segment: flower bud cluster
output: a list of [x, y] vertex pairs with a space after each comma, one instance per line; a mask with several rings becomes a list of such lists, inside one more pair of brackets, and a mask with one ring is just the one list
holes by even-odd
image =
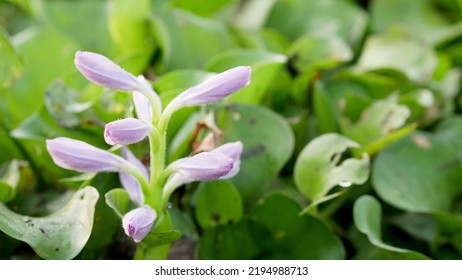
[[[172, 100], [163, 111], [160, 99], [147, 80], [142, 76], [135, 77], [104, 56], [95, 53], [78, 51], [75, 56], [75, 64], [78, 69], [87, 79], [96, 84], [111, 89], [131, 92], [137, 117], [118, 120], [106, 124], [103, 137], [108, 145], [122, 145], [120, 156], [95, 147], [82, 141], [62, 137], [46, 140], [46, 146], [54, 162], [62, 168], [84, 172], [118, 172], [121, 184], [127, 192], [131, 201], [139, 206], [123, 215], [122, 223], [125, 233], [136, 242], [140, 242], [152, 230], [156, 220], [163, 210], [156, 205], [165, 205], [173, 191], [181, 185], [192, 182], [232, 178], [239, 172], [240, 158], [243, 148], [241, 141], [226, 144], [207, 152], [203, 152], [174, 162], [164, 168], [165, 157], [151, 157], [151, 172], [140, 162], [126, 146], [139, 142], [148, 137], [151, 141], [151, 155], [165, 151], [165, 132], [168, 121], [173, 113], [182, 107], [208, 104], [224, 98], [250, 83], [251, 68], [244, 66], [237, 67], [216, 75], [200, 84], [185, 91]], [[161, 203], [146, 203], [146, 195], [157, 187], [162, 188], [161, 197], [154, 197], [152, 201]], [[163, 173], [167, 178], [164, 183], [161, 179]], [[161, 170], [160, 174], [154, 171]], [[155, 164], [158, 168], [152, 168]]]

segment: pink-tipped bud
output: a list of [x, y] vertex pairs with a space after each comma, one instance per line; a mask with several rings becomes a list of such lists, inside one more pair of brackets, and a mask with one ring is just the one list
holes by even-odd
[[148, 206], [142, 206], [144, 207], [137, 208], [130, 211], [124, 215], [122, 221], [122, 225], [127, 236], [131, 237], [137, 243], [141, 241], [148, 234], [152, 227], [157, 216], [154, 210]]

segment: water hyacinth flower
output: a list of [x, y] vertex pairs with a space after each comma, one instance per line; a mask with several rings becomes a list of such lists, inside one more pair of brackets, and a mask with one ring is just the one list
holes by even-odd
[[211, 103], [222, 99], [242, 88], [250, 83], [251, 67], [247, 66], [239, 66], [218, 74], [195, 86], [185, 91], [178, 96], [167, 105], [166, 111], [172, 112], [184, 106], [203, 105]]
[[233, 161], [233, 167], [226, 175], [219, 178], [220, 179], [228, 179], [233, 177], [239, 172], [240, 168], [240, 160], [243, 149], [243, 145], [241, 141], [237, 141], [235, 142], [227, 143], [210, 151], [211, 152], [215, 152], [222, 153], [230, 157]]
[[125, 119], [119, 120], [106, 124], [104, 134], [104, 138], [106, 142], [111, 145], [119, 144], [120, 145], [127, 145], [139, 142], [145, 138], [153, 127], [149, 124], [144, 121], [138, 119], [132, 118], [127, 118]]
[[126, 169], [125, 162], [121, 157], [95, 147], [82, 141], [72, 139], [64, 137], [58, 137], [58, 138], [46, 140], [46, 146], [55, 164], [65, 169], [73, 170], [83, 172], [117, 172]]
[[77, 51], [75, 55], [75, 64], [78, 69], [87, 79], [96, 84], [105, 87], [118, 90], [127, 91], [133, 91], [140, 88], [139, 82], [136, 77], [124, 70], [122, 68], [106, 57], [102, 55], [90, 52]]
[[151, 229], [157, 216], [155, 211], [150, 207], [145, 205], [145, 206], [131, 210], [124, 215], [122, 219], [122, 225], [124, 229], [124, 232], [136, 242], [140, 242], [147, 235]]
[[[144, 195], [140, 183], [131, 175], [120, 171], [119, 175], [119, 179], [122, 185], [129, 195], [130, 199], [134, 202], [140, 205], [144, 205]], [[147, 170], [141, 161], [137, 159], [129, 149], [124, 146], [121, 151], [122, 157], [135, 166], [142, 172], [146, 179], [149, 179], [148, 171]]]

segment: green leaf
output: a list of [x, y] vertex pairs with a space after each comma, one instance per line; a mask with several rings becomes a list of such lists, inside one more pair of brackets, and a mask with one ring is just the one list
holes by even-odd
[[12, 42], [18, 53], [23, 58], [26, 63], [21, 77], [12, 87], [7, 90], [6, 101], [6, 112], [5, 112], [7, 127], [15, 127], [22, 121], [36, 111], [42, 106], [46, 90], [50, 82], [58, 77], [71, 76], [67, 70], [72, 69], [72, 73], [76, 72], [73, 62], [74, 53], [78, 48], [73, 41], [59, 33], [50, 27], [31, 27], [14, 36]]
[[276, 77], [283, 64], [287, 61], [285, 55], [259, 50], [254, 50], [234, 49], [219, 54], [208, 61], [205, 67], [208, 71], [215, 72], [222, 72], [231, 68], [243, 65], [252, 66], [251, 84], [236, 92], [226, 98], [227, 102], [235, 102], [251, 104], [260, 104], [272, 82]]
[[244, 148], [241, 158], [240, 172], [231, 180], [240, 192], [244, 202], [257, 199], [268, 190], [270, 186], [292, 154], [294, 146], [294, 137], [292, 132], [285, 120], [278, 115], [263, 107], [241, 104], [231, 104], [221, 108], [218, 112], [219, 116], [218, 121], [218, 126], [222, 129], [225, 134], [224, 142], [242, 141]]
[[197, 251], [200, 259], [219, 260], [232, 260], [253, 259], [257, 257], [258, 249], [252, 237], [251, 232], [250, 221], [248, 218], [244, 218], [237, 223], [225, 226], [221, 226], [206, 228], [200, 238]]
[[104, 1], [83, 0], [77, 1], [41, 1], [41, 10], [43, 18], [51, 25], [63, 34], [70, 38], [80, 46], [83, 50], [91, 50], [111, 56], [114, 50], [114, 46], [109, 33], [108, 22], [108, 14], [107, 9], [108, 4]]
[[170, 1], [169, 5], [186, 10], [195, 14], [203, 17], [208, 16], [219, 10], [234, 1], [230, 0], [216, 0], [212, 1], [206, 0], [198, 0], [194, 1], [184, 0], [174, 0]]
[[354, 222], [359, 231], [366, 235], [372, 244], [382, 249], [397, 253], [400, 259], [429, 259], [425, 255], [409, 250], [396, 247], [383, 243], [381, 236], [381, 207], [378, 201], [370, 195], [363, 195], [355, 202], [353, 210], [354, 218]]
[[[389, 141], [385, 142], [383, 140], [394, 133], [393, 141], [399, 140], [398, 136], [403, 137], [407, 135], [402, 133], [398, 134], [395, 133], [404, 125], [411, 112], [407, 106], [399, 105], [397, 95], [391, 95], [383, 100], [378, 100], [374, 102], [362, 112], [359, 120], [354, 125], [350, 119], [343, 117], [341, 119], [341, 129], [344, 135], [364, 146], [363, 150], [373, 152], [383, 148], [385, 144], [389, 144]], [[409, 134], [412, 130], [408, 130], [405, 131]], [[382, 145], [378, 146], [379, 141]]]
[[429, 243], [435, 242], [438, 234], [438, 229], [436, 221], [432, 216], [428, 214], [416, 213], [410, 213], [408, 212], [395, 217], [392, 219], [392, 223], [398, 226], [406, 232], [415, 238], [419, 240], [423, 240]]
[[315, 69], [326, 68], [332, 68], [349, 61], [353, 58], [353, 53], [350, 47], [341, 39], [337, 37], [317, 38], [309, 36], [303, 36], [294, 42], [288, 49], [288, 55], [291, 59], [291, 65], [300, 71], [304, 72]]
[[361, 159], [349, 158], [340, 163], [341, 155], [349, 148], [356, 148], [360, 145], [341, 135], [333, 133], [329, 133], [316, 138], [306, 145], [299, 155], [295, 164], [294, 171], [294, 176], [295, 182], [298, 188], [303, 195], [310, 199], [311, 203], [316, 204], [316, 201], [324, 198], [332, 188], [338, 185], [347, 187], [353, 184], [362, 184], [368, 179], [369, 173], [369, 158], [367, 154], [363, 154]]
[[0, 86], [1, 92], [5, 89], [11, 87], [12, 83], [20, 77], [23, 65], [23, 62], [21, 58], [17, 53], [17, 52], [12, 45], [9, 37], [5, 30], [0, 26]]
[[15, 197], [20, 177], [19, 163], [16, 159], [10, 162], [10, 163], [2, 165], [2, 168], [0, 168], [0, 201], [5, 203], [11, 200]]
[[105, 201], [108, 206], [109, 206], [121, 219], [126, 212], [127, 214], [129, 203], [129, 197], [128, 192], [124, 189], [118, 188], [108, 191], [105, 195]]
[[462, 143], [460, 140], [462, 136], [462, 118], [459, 114], [455, 116], [449, 117], [443, 120], [438, 126], [436, 132], [436, 136], [448, 146], [452, 148], [458, 154], [462, 157]]
[[342, 244], [338, 237], [327, 228], [327, 226], [313, 216], [307, 215], [300, 216], [301, 207], [292, 199], [287, 195], [281, 192], [274, 192], [259, 201], [257, 205], [253, 208], [250, 214], [253, 223], [251, 232], [256, 243], [261, 249], [260, 258], [269, 259], [343, 259], [346, 255]]
[[383, 69], [390, 69], [404, 73], [410, 80], [421, 83], [429, 81], [437, 66], [437, 59], [435, 51], [430, 47], [407, 35], [400, 33], [389, 33], [389, 34], [370, 36], [367, 40], [360, 58], [357, 64], [357, 70], [361, 72]]
[[238, 3], [240, 4], [236, 6], [233, 16], [233, 24], [239, 28], [245, 30], [261, 30], [270, 12], [276, 1], [277, 0], [268, 0], [264, 1], [256, 0], [246, 0], [248, 1]]
[[89, 102], [79, 102], [79, 92], [78, 92], [67, 87], [61, 82], [54, 82], [48, 87], [45, 98], [45, 105], [48, 111], [55, 121], [59, 126], [71, 128], [76, 126], [85, 121], [91, 120], [90, 113], [92, 113], [91, 107], [93, 103]]
[[305, 35], [320, 37], [338, 37], [342, 38], [352, 46], [358, 46], [365, 31], [368, 19], [366, 13], [358, 7], [351, 3], [351, 1], [335, 0], [325, 0], [321, 1], [315, 0], [282, 0], [276, 2], [267, 19], [266, 26], [278, 30], [293, 40]]
[[241, 197], [238, 191], [230, 182], [224, 181], [214, 181], [210, 182], [206, 182], [202, 183], [197, 191], [197, 205], [195, 210], [195, 214], [199, 225], [203, 228], [211, 227], [233, 223], [239, 221], [243, 214], [243, 206]]
[[184, 11], [177, 9], [163, 9], [156, 11], [155, 15], [150, 18], [152, 34], [160, 47], [162, 52], [161, 64], [159, 67], [163, 72], [175, 69], [188, 68], [201, 68], [207, 59], [215, 55], [233, 47], [234, 44], [229, 33], [223, 23], [212, 19], [199, 17]]
[[436, 7], [435, 2], [430, 0], [413, 1], [403, 0], [374, 0], [371, 5], [372, 27], [375, 33], [382, 33], [392, 29], [403, 29], [412, 34], [412, 36], [417, 36], [421, 39], [431, 44], [436, 44], [459, 37], [462, 33], [462, 25], [458, 24], [450, 25], [447, 16], [439, 11]]
[[85, 187], [74, 194], [69, 202], [62, 208], [49, 216], [43, 217], [31, 217], [17, 214], [8, 209], [4, 204], [0, 203], [0, 230], [12, 237], [23, 241], [29, 244], [40, 257], [47, 259], [72, 259], [81, 251], [88, 239], [91, 233], [93, 225], [94, 207], [99, 196], [97, 190], [92, 187]]
[[148, 25], [146, 24], [149, 15], [151, 2], [150, 0], [139, 0], [131, 1], [115, 0], [109, 2], [109, 29], [112, 37], [116, 45], [121, 53], [126, 53], [134, 50], [143, 49], [148, 49], [151, 51], [146, 53], [146, 58], [148, 60], [153, 50], [152, 40], [149, 40]]
[[389, 204], [406, 211], [430, 213], [436, 211], [449, 211], [452, 207], [454, 199], [461, 189], [462, 171], [460, 156], [449, 146], [437, 137], [428, 133], [417, 131], [393, 144], [379, 153], [373, 163], [372, 174], [373, 186], [378, 195]]
[[176, 230], [169, 230], [171, 231], [153, 232], [149, 232], [143, 240], [143, 243], [152, 247], [168, 244], [169, 244], [179, 239], [182, 235], [180, 231]]

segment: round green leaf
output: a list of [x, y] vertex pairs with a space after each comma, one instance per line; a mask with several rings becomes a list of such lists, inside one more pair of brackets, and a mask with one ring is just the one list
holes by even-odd
[[375, 191], [386, 202], [400, 209], [415, 212], [449, 211], [451, 207], [456, 194], [460, 192], [462, 177], [462, 168], [458, 155], [445, 143], [433, 135], [423, 132], [415, 132], [409, 136], [393, 144], [379, 153], [373, 164], [372, 180]]
[[358, 144], [341, 135], [333, 133], [329, 133], [318, 137], [308, 143], [298, 156], [294, 169], [294, 177], [296, 185], [302, 194], [311, 200], [311, 203], [315, 203], [327, 195], [332, 188], [337, 185], [343, 185], [347, 187], [353, 184], [362, 184], [368, 179], [369, 173], [369, 158], [367, 154], [363, 154], [361, 159], [349, 158], [339, 163], [342, 153], [349, 148], [355, 148], [360, 146]]
[[219, 111], [219, 120], [218, 124], [225, 134], [225, 142], [239, 141], [243, 142], [244, 149], [241, 159], [240, 173], [231, 180], [240, 192], [244, 201], [255, 199], [259, 197], [267, 191], [271, 184], [290, 157], [293, 151], [294, 145], [294, 136], [288, 124], [278, 115], [263, 107], [241, 104], [232, 104], [222, 107]]
[[0, 230], [12, 237], [23, 241], [29, 244], [40, 257], [47, 259], [72, 259], [81, 251], [90, 236], [92, 230], [95, 207], [96, 202], [99, 196], [97, 190], [92, 187], [85, 187], [74, 194], [70, 200], [64, 207], [48, 216], [44, 217], [31, 217], [17, 214], [8, 209], [4, 204], [0, 203]]
[[216, 226], [222, 224], [227, 224], [237, 222], [242, 217], [243, 211], [243, 207], [242, 200], [238, 191], [232, 184], [226, 181], [214, 181], [210, 182], [206, 182], [202, 183], [198, 190], [197, 199], [197, 204], [195, 214], [199, 223], [203, 228]]
[[321, 221], [310, 215], [299, 215], [301, 209], [300, 205], [286, 194], [281, 192], [274, 192], [269, 195], [260, 201], [250, 213], [252, 221], [252, 233], [255, 241], [261, 250], [260, 257], [266, 259], [343, 259], [345, 256], [345, 252], [341, 242]]
[[381, 207], [378, 201], [374, 197], [367, 195], [362, 196], [355, 202], [353, 211], [354, 213], [354, 222], [359, 231], [367, 235], [368, 238], [371, 243], [379, 248], [399, 254], [399, 258], [404, 259], [428, 259], [428, 257], [417, 252], [388, 245], [382, 242], [381, 235]]

